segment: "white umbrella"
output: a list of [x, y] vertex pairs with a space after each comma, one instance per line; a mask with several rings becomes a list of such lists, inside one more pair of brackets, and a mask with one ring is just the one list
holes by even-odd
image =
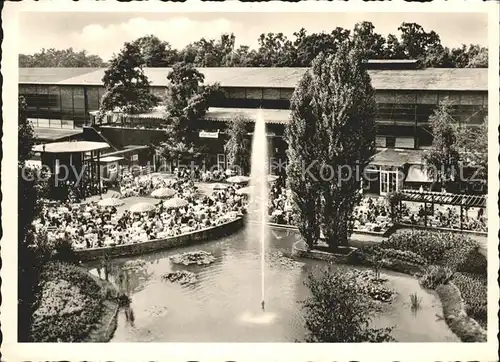
[[241, 195], [248, 195], [253, 191], [254, 187], [250, 186], [248, 187], [244, 187], [240, 189], [236, 190], [236, 194]]
[[250, 181], [250, 177], [246, 176], [232, 176], [227, 179], [227, 182], [234, 183], [246, 183]]
[[213, 190], [224, 190], [228, 188], [229, 186], [226, 184], [217, 183], [212, 186]]
[[124, 204], [125, 202], [122, 200], [118, 198], [105, 198], [101, 200], [98, 203], [99, 206], [107, 207], [108, 206], [120, 206]]
[[111, 190], [101, 196], [103, 197], [101, 198], [106, 199], [113, 198], [120, 199], [122, 196], [119, 192]]
[[279, 177], [275, 175], [268, 175], [267, 180], [268, 178], [268, 182], [272, 182], [271, 183], [276, 181], [276, 179], [277, 181]]
[[164, 206], [167, 208], [181, 208], [186, 206], [189, 204], [186, 200], [181, 198], [175, 197], [164, 202]]
[[156, 190], [154, 190], [151, 194], [151, 196], [157, 198], [166, 198], [173, 197], [176, 193], [176, 191], [172, 189], [168, 188], [160, 188]]
[[141, 202], [143, 203], [138, 203], [133, 205], [130, 207], [130, 211], [133, 213], [137, 213], [148, 212], [155, 210], [155, 205], [149, 203]]

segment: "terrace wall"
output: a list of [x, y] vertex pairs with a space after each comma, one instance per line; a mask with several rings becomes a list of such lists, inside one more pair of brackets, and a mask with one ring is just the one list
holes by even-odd
[[206, 241], [212, 240], [227, 236], [241, 229], [245, 223], [243, 217], [217, 226], [169, 238], [152, 240], [135, 244], [128, 244], [109, 247], [75, 250], [77, 258], [81, 261], [85, 261], [98, 260], [107, 257], [113, 258], [145, 254], [151, 252], [178, 247], [193, 245]]

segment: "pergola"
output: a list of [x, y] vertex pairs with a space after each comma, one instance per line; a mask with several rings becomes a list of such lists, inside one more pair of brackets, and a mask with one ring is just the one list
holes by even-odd
[[[407, 201], [420, 203], [424, 203], [424, 210], [427, 210], [427, 204], [431, 204], [433, 207], [436, 203], [442, 205], [459, 206], [460, 208], [460, 229], [463, 230], [463, 208], [467, 209], [472, 207], [477, 208], [486, 208], [487, 202], [486, 195], [476, 195], [456, 194], [415, 190], [402, 190], [401, 193], [402, 197], [402, 201]], [[425, 212], [425, 226], [427, 226], [427, 212]]]

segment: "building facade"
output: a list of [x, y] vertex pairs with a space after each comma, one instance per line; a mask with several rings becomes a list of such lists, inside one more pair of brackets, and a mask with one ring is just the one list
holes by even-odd
[[[375, 192], [385, 192], [401, 187], [402, 180], [394, 175], [396, 171], [418, 163], [420, 150], [431, 145], [433, 136], [429, 126], [429, 118], [440, 104], [446, 100], [452, 107], [452, 122], [473, 127], [482, 123], [487, 113], [488, 97], [488, 69], [444, 69], [436, 68], [418, 69], [410, 62], [402, 62], [399, 66], [397, 61], [368, 64], [378, 106], [376, 144], [385, 153], [374, 159], [374, 165], [378, 167], [379, 180], [373, 182]], [[26, 98], [28, 115], [36, 128], [95, 128], [102, 138], [119, 150], [129, 145], [150, 145], [160, 142], [166, 136], [161, 126], [163, 115], [161, 111], [130, 117], [113, 117], [105, 119], [104, 124], [96, 124], [93, 116], [105, 91], [101, 81], [106, 69], [66, 68], [20, 68], [19, 79], [19, 93]], [[251, 120], [260, 115], [266, 120], [269, 137], [271, 158], [275, 160], [285, 158], [286, 144], [282, 138], [289, 115], [290, 99], [299, 80], [307, 69], [303, 68], [198, 68], [205, 77], [205, 84], [218, 83], [226, 96], [211, 103], [204, 120], [200, 120], [199, 141], [208, 150], [203, 160], [207, 165], [227, 166], [224, 148], [228, 123], [239, 115]], [[151, 91], [160, 97], [164, 95], [168, 82], [169, 68], [146, 68], [145, 72], [151, 83]]]

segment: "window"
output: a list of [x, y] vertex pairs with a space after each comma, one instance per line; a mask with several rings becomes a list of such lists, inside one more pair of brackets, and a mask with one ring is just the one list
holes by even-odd
[[386, 136], [386, 147], [389, 148], [394, 148], [396, 143], [396, 137], [392, 136], [388, 136], [387, 138]]

